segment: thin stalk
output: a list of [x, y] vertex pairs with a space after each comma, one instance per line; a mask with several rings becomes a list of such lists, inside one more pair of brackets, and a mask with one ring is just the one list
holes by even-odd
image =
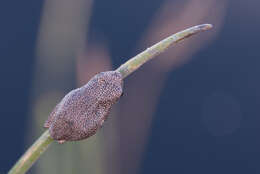
[[[120, 66], [116, 71], [120, 72], [124, 78], [126, 77], [143, 65], [145, 63], [164, 51], [172, 45], [201, 31], [204, 31], [209, 29], [212, 28], [212, 24], [204, 24], [196, 26], [195, 26], [182, 31], [168, 37], [142, 52], [136, 56], [132, 58], [125, 63]], [[25, 153], [12, 168], [9, 172], [8, 174], [24, 174], [33, 164], [47, 148], [48, 148], [49, 144], [53, 142], [53, 140], [50, 135], [48, 130], [47, 129], [39, 138]]]
[[163, 52], [172, 45], [199, 32], [207, 30], [212, 28], [212, 24], [203, 24], [201, 25], [195, 26], [179, 32], [168, 37], [142, 52], [129, 60], [125, 63], [120, 66], [116, 71], [120, 72], [124, 78], [126, 77], [136, 70], [145, 63], [153, 58]]
[[8, 173], [9, 174], [24, 174], [34, 163], [40, 156], [48, 147], [53, 141], [53, 139], [51, 138], [48, 130], [46, 130], [35, 142], [23, 155], [12, 168]]

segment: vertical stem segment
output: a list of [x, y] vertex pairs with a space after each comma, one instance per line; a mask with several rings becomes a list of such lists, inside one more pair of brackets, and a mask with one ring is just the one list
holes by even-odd
[[136, 70], [145, 63], [164, 51], [168, 48], [173, 44], [178, 42], [195, 34], [201, 31], [204, 31], [209, 29], [213, 27], [212, 26], [211, 24], [203, 24], [201, 25], [195, 26], [182, 31], [168, 37], [142, 52], [129, 60], [125, 63], [120, 66], [116, 71], [120, 72], [124, 78], [129, 75]]
[[50, 136], [49, 132], [48, 130], [44, 132], [36, 141], [25, 153], [17, 162], [8, 173], [9, 174], [22, 174], [26, 173], [26, 172], [40, 156], [48, 147], [48, 146], [53, 140]]

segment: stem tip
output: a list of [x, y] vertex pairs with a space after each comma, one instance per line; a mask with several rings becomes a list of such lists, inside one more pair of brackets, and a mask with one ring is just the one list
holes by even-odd
[[214, 26], [211, 24], [201, 24], [203, 25], [198, 25], [198, 27], [202, 30], [208, 30], [212, 28]]

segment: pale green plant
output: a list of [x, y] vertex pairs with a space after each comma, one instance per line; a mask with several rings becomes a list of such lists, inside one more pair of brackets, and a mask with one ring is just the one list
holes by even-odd
[[[163, 52], [172, 45], [181, 41], [184, 39], [189, 37], [201, 31], [204, 31], [209, 29], [212, 28], [212, 24], [204, 24], [196, 26], [195, 26], [179, 32], [170, 36], [147, 49], [129, 60], [126, 63], [122, 64], [118, 69], [114, 70], [117, 71], [125, 78], [132, 73], [142, 66], [142, 65], [156, 56]], [[24, 154], [17, 162], [12, 168], [9, 172], [9, 174], [21, 174], [26, 173], [26, 172], [48, 147], [54, 140], [51, 137], [48, 130], [46, 130]]]

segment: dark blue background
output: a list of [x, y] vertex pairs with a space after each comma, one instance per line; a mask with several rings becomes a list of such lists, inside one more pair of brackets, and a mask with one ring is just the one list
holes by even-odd
[[[260, 61], [259, 42], [260, 38], [259, 1], [231, 0], [229, 4], [223, 27], [216, 39], [204, 49], [195, 55], [195, 59], [181, 68], [171, 73], [167, 80], [167, 84], [161, 97], [157, 111], [158, 116], [154, 119], [151, 136], [146, 150], [141, 169], [142, 173], [158, 173], [162, 172], [179, 173], [198, 173], [205, 174], [260, 173], [260, 142], [259, 138], [260, 124], [260, 87], [259, 71]], [[1, 123], [0, 130], [1, 141], [0, 146], [0, 172], [7, 171], [24, 150], [25, 125], [29, 109], [29, 97], [31, 86], [33, 67], [35, 60], [34, 50], [43, 2], [30, 0], [26, 1], [1, 1], [0, 6], [0, 55], [1, 61], [0, 68], [1, 82], [0, 89], [1, 93], [0, 106]], [[101, 33], [108, 38], [115, 68], [132, 55], [131, 51], [155, 12], [163, 2], [159, 0], [133, 0], [129, 1], [115, 0], [108, 1], [96, 0], [94, 6], [90, 32]], [[231, 103], [239, 104], [239, 110], [230, 111], [223, 119], [233, 120], [232, 114], [239, 112], [241, 116], [239, 126], [233, 134], [222, 134], [221, 130], [216, 130], [218, 135], [213, 135], [215, 130], [209, 131], [205, 125], [211, 125], [201, 117], [201, 106], [207, 97], [212, 95], [219, 100], [215, 103], [225, 106], [225, 99], [232, 95]], [[204, 112], [214, 113], [219, 111], [213, 106], [212, 110]], [[123, 45], [120, 41], [123, 37], [128, 44]], [[137, 27], [135, 32], [129, 29], [133, 25]], [[222, 94], [214, 96], [216, 90]], [[129, 45], [133, 45], [132, 49]]]

